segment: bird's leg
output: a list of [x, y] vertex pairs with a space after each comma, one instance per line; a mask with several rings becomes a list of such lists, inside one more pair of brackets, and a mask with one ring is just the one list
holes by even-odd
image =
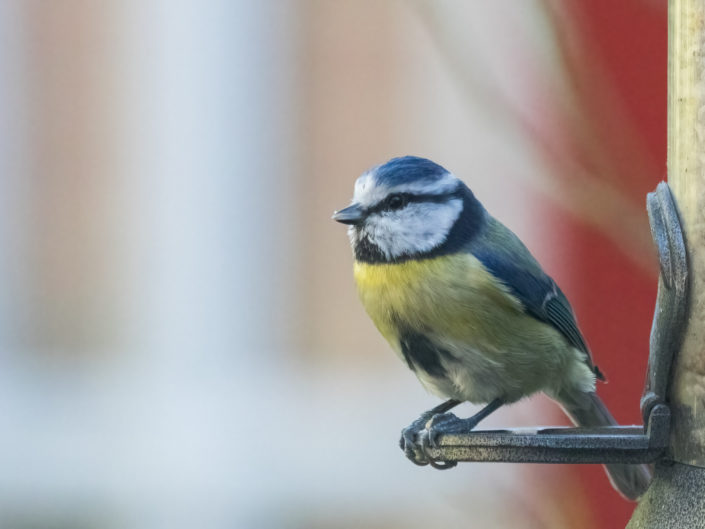
[[418, 434], [424, 430], [428, 421], [438, 414], [443, 414], [462, 402], [458, 400], [450, 399], [420, 415], [418, 419], [402, 430], [400, 441], [399, 443], [407, 458], [416, 464], [422, 466], [429, 463], [422, 452], [419, 449], [416, 443]]
[[501, 407], [504, 403], [503, 399], [497, 398], [492, 401], [477, 413], [471, 417], [462, 420], [452, 413], [443, 413], [435, 415], [430, 419], [426, 427], [427, 435], [422, 438], [422, 452], [428, 462], [433, 466], [437, 468], [448, 468], [448, 463], [440, 464], [428, 455], [428, 448], [439, 448], [437, 443], [439, 435], [444, 434], [450, 434], [467, 433], [473, 430], [479, 422]]

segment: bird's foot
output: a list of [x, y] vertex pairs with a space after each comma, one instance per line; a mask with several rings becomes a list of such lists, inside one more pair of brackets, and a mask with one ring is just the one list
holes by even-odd
[[406, 428], [402, 430], [401, 437], [399, 443], [407, 458], [415, 464], [421, 466], [430, 465], [436, 468], [449, 468], [456, 463], [448, 464], [439, 462], [428, 456], [427, 452], [423, 447], [423, 441], [427, 436], [426, 427], [430, 420], [435, 416], [445, 412], [460, 404], [459, 400], [451, 399], [422, 414]]
[[426, 425], [426, 433], [421, 440], [421, 450], [425, 458], [434, 468], [443, 469], [451, 468], [457, 465], [457, 462], [443, 462], [436, 459], [430, 454], [430, 450], [440, 448], [439, 441], [439, 437], [444, 434], [466, 433], [471, 431], [476, 427], [479, 422], [474, 416], [466, 419], [461, 419], [452, 413], [435, 414]]
[[399, 444], [405, 455], [410, 461], [419, 466], [424, 466], [429, 464], [428, 460], [421, 449], [418, 442], [419, 436], [424, 429], [426, 424], [431, 416], [425, 413], [407, 427], [402, 430]]
[[451, 413], [436, 414], [430, 419], [426, 425], [428, 443], [432, 448], [437, 449], [441, 446], [438, 444], [439, 436], [445, 434], [452, 434], [467, 433], [473, 430], [480, 421], [474, 416], [469, 418], [463, 419], [458, 418], [455, 414]]
[[425, 430], [421, 436], [420, 442], [421, 446], [420, 450], [426, 462], [435, 468], [443, 470], [452, 468], [458, 465], [456, 461], [445, 461], [439, 460], [430, 454], [430, 450], [440, 448], [438, 440], [440, 435], [444, 434], [461, 433], [470, 431], [477, 425], [479, 421], [473, 418], [465, 419], [460, 419], [455, 415], [451, 413], [440, 413], [432, 416], [425, 426]]

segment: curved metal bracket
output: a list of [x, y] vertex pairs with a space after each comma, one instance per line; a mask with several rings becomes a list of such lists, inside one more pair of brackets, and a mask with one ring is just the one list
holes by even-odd
[[675, 202], [666, 182], [661, 182], [655, 191], [647, 195], [647, 205], [652, 235], [658, 251], [660, 270], [657, 299], [650, 339], [650, 352], [645, 389], [641, 401], [642, 416], [646, 422], [655, 405], [665, 403], [673, 358], [681, 344], [686, 321], [688, 285], [688, 268], [686, 246]]
[[552, 463], [650, 463], [663, 456], [668, 445], [671, 413], [666, 400], [670, 370], [674, 356], [680, 345], [685, 323], [688, 287], [688, 266], [685, 242], [675, 202], [666, 182], [661, 182], [654, 192], [647, 194], [647, 208], [650, 220], [652, 235], [658, 250], [660, 269], [658, 293], [651, 334], [648, 370], [641, 408], [645, 426], [614, 426], [598, 428], [548, 428], [532, 430], [518, 429], [487, 431], [473, 431], [461, 434], [440, 434], [437, 449], [429, 449], [427, 454], [435, 460], [448, 462], [471, 461]]

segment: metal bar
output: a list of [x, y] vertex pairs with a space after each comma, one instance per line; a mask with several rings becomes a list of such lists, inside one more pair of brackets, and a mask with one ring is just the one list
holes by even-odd
[[428, 454], [435, 459], [444, 461], [483, 462], [562, 463], [650, 463], [662, 456], [668, 444], [668, 427], [670, 419], [670, 411], [666, 405], [659, 405], [653, 408], [646, 431], [643, 426], [616, 426], [596, 428], [562, 428], [516, 429], [470, 432], [466, 434], [449, 434], [440, 436], [438, 449], [428, 448]]

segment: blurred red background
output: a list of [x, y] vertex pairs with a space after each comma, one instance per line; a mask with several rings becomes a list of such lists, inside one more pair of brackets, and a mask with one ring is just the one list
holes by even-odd
[[[566, 17], [557, 22], [565, 28], [563, 35], [569, 64], [574, 75], [576, 92], [584, 110], [594, 122], [595, 141], [607, 159], [607, 170], [592, 173], [593, 178], [606, 178], [638, 207], [643, 207], [645, 197], [666, 174], [667, 6], [667, 2], [621, 1], [600, 0], [588, 2], [570, 0], [560, 3]], [[597, 389], [621, 423], [640, 423], [639, 398], [642, 390], [656, 290], [657, 266], [655, 259], [645, 254], [641, 263], [626, 254], [603, 230], [591, 228], [566, 211], [554, 208], [554, 220], [550, 225], [561, 232], [561, 259], [571, 264], [560, 270], [567, 275], [563, 281], [572, 301], [597, 362], [608, 378], [608, 382]], [[621, 499], [607, 486], [602, 468], [582, 465], [571, 472], [585, 485], [596, 527], [608, 529], [624, 527], [635, 505]], [[648, 232], [648, 218], [642, 215], [643, 233]], [[586, 156], [586, 150], [579, 148], [575, 154], [580, 158]], [[621, 230], [624, 226], [615, 225], [614, 230]]]

